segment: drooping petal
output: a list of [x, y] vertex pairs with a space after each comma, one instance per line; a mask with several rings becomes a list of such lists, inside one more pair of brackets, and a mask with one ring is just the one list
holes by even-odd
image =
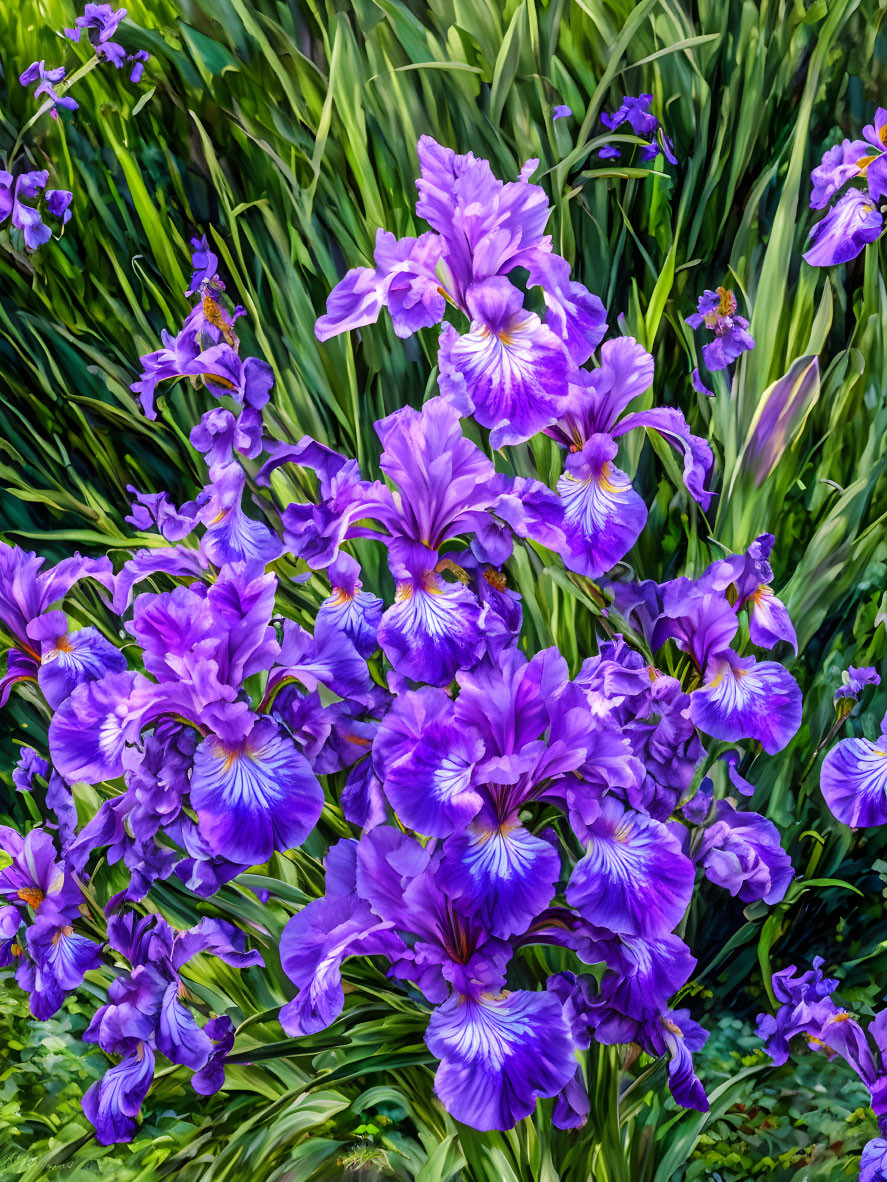
[[552, 842], [529, 832], [515, 815], [502, 822], [488, 808], [462, 831], [446, 839], [440, 871], [441, 884], [448, 895], [459, 902], [460, 909], [469, 915], [475, 915], [493, 935], [504, 937], [525, 932], [534, 917], [551, 903], [560, 870], [560, 855]]
[[398, 696], [382, 722], [373, 745], [373, 761], [389, 801], [404, 824], [422, 834], [443, 838], [472, 819], [481, 807], [482, 799], [472, 785], [472, 770], [483, 754], [483, 744], [473, 728], [460, 723], [453, 717], [453, 701], [442, 689], [425, 688]]
[[[327, 860], [327, 895], [308, 904], [287, 923], [280, 938], [281, 967], [300, 992], [281, 1010], [279, 1019], [286, 1033], [294, 1036], [314, 1033], [329, 1026], [338, 1016], [344, 1004], [340, 965], [350, 956], [383, 955], [395, 960], [407, 949], [393, 929], [394, 923], [380, 919], [354, 891], [354, 842], [340, 842], [330, 850]], [[343, 889], [335, 890], [339, 859], [346, 861], [349, 866], [341, 868], [350, 881], [340, 884]]]
[[644, 501], [634, 490], [628, 477], [612, 463], [618, 450], [615, 441], [605, 434], [591, 435], [582, 450], [567, 457], [564, 475], [559, 479], [557, 487], [564, 504], [564, 526], [567, 536], [567, 548], [564, 558], [569, 568], [593, 578], [600, 577], [625, 556], [640, 534], [647, 519], [647, 510]]
[[206, 737], [196, 750], [190, 786], [191, 801], [198, 814], [200, 830], [214, 853], [247, 866], [265, 863], [275, 850], [285, 850], [301, 845], [318, 820], [323, 804], [323, 791], [310, 766], [293, 742], [271, 719], [259, 719], [243, 743], [227, 743], [215, 736]]
[[92, 784], [117, 778], [123, 771], [123, 754], [126, 743], [126, 726], [131, 717], [130, 700], [136, 687], [145, 680], [134, 671], [107, 674], [99, 680], [82, 684], [64, 701], [53, 717], [49, 730], [49, 745], [53, 763], [61, 775], [71, 783], [82, 781]]
[[681, 851], [680, 844], [665, 825], [634, 811], [624, 809], [617, 800], [607, 797], [602, 801], [599, 819], [589, 826], [586, 856], [576, 865], [567, 889], [567, 902], [591, 923], [625, 935], [652, 937], [663, 935], [673, 930], [689, 905], [694, 879], [694, 865]]
[[135, 1130], [135, 1119], [152, 1082], [154, 1069], [154, 1053], [146, 1043], [140, 1041], [120, 1063], [108, 1070], [100, 1080], [90, 1086], [83, 1098], [83, 1111], [96, 1130], [96, 1140], [105, 1145], [131, 1141]]
[[687, 422], [680, 410], [670, 407], [658, 407], [650, 410], [629, 414], [614, 428], [612, 435], [616, 438], [637, 427], [644, 427], [655, 430], [683, 456], [683, 477], [686, 488], [705, 511], [709, 507], [713, 494], [705, 485], [713, 464], [713, 453], [707, 441], [691, 433]]
[[211, 1040], [198, 1026], [191, 1011], [183, 1005], [178, 996], [178, 981], [169, 984], [163, 999], [157, 1026], [157, 1047], [171, 1062], [184, 1065], [195, 1071], [204, 1067], [212, 1051]]
[[567, 380], [570, 359], [564, 345], [536, 315], [523, 308], [521, 292], [502, 276], [489, 279], [471, 289], [468, 298], [472, 321], [469, 333], [459, 336], [449, 325], [441, 335], [439, 357], [441, 394], [463, 412], [466, 404], [472, 408], [477, 422], [491, 430], [490, 441], [493, 448], [521, 443], [557, 419], [568, 393]]
[[408, 578], [398, 582], [394, 605], [384, 613], [378, 633], [379, 645], [398, 673], [413, 680], [436, 686], [447, 685], [458, 670], [472, 668], [483, 655], [484, 645], [480, 626], [481, 606], [470, 590], [461, 584], [447, 584], [435, 572], [427, 572], [424, 576]]
[[758, 739], [769, 754], [774, 754], [784, 748], [797, 731], [801, 721], [802, 695], [797, 682], [780, 664], [773, 662], [756, 662], [753, 657], [741, 658], [729, 651], [709, 661], [703, 686], [690, 694], [690, 718], [700, 730], [715, 738], [733, 742], [743, 739]]
[[852, 827], [869, 827], [887, 823], [887, 747], [882, 741], [874, 743], [864, 738], [849, 738], [841, 741], [827, 753], [821, 769], [820, 786], [828, 807], [839, 821]]
[[810, 234], [812, 245], [802, 257], [812, 266], [830, 266], [852, 260], [870, 243], [878, 239], [883, 231], [883, 217], [867, 192], [854, 189], [847, 192], [832, 208], [821, 221], [814, 226]]
[[63, 629], [60, 635], [43, 638], [38, 683], [49, 705], [55, 709], [68, 697], [78, 685], [101, 678], [107, 673], [119, 673], [126, 669], [126, 657], [96, 629], [89, 627], [69, 633]]
[[519, 991], [495, 996], [487, 994], [475, 1000], [454, 995], [432, 1014], [425, 1039], [430, 1051], [442, 1061], [435, 1077], [435, 1091], [451, 1116], [478, 1130], [507, 1130], [534, 1111], [538, 1097], [555, 1096], [575, 1073], [576, 1066], [570, 1034], [559, 999], [551, 993]]

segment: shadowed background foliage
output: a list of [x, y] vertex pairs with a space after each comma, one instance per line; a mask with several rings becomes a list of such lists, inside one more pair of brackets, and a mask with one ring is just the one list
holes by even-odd
[[[332, 811], [306, 849], [272, 861], [276, 896], [266, 909], [254, 901], [261, 875], [244, 876], [199, 909], [232, 918], [257, 935], [271, 971], [195, 970], [204, 998], [251, 1021], [225, 1091], [208, 1101], [195, 1098], [174, 1068], [160, 1075], [134, 1146], [107, 1150], [91, 1143], [78, 1098], [105, 1058], [76, 1041], [87, 1019], [74, 1006], [47, 1026], [29, 1025], [15, 987], [3, 986], [9, 1064], [0, 1087], [0, 1129], [18, 1153], [0, 1158], [0, 1176], [41, 1178], [49, 1164], [67, 1164], [66, 1177], [276, 1179], [397, 1176], [426, 1182], [573, 1179], [841, 1179], [873, 1123], [858, 1113], [859, 1145], [847, 1139], [846, 1114], [865, 1105], [835, 1066], [827, 1105], [814, 1069], [772, 1071], [749, 1036], [748, 1021], [766, 1002], [761, 971], [823, 952], [860, 1008], [880, 998], [886, 969], [881, 839], [850, 834], [821, 805], [814, 752], [833, 722], [831, 697], [846, 665], [884, 664], [886, 603], [887, 298], [877, 245], [847, 267], [820, 272], [800, 261], [810, 224], [808, 173], [825, 148], [868, 122], [881, 87], [883, 4], [876, 1], [530, 0], [339, 1], [138, 0], [120, 32], [152, 55], [138, 87], [108, 66], [93, 69], [76, 88], [75, 118], [41, 120], [24, 137], [23, 157], [75, 194], [66, 234], [29, 261], [0, 250], [0, 526], [6, 539], [58, 558], [76, 548], [100, 554], [144, 544], [125, 523], [128, 484], [186, 500], [197, 492], [201, 466], [186, 437], [208, 401], [185, 383], [161, 395], [158, 422], [147, 422], [130, 392], [140, 357], [187, 313], [188, 239], [205, 231], [220, 257], [229, 294], [249, 313], [238, 325], [244, 349], [273, 363], [272, 433], [294, 440], [306, 432], [359, 458], [367, 474], [377, 475], [374, 420], [435, 390], [436, 331], [399, 342], [387, 321], [319, 346], [312, 329], [330, 288], [348, 267], [368, 262], [377, 227], [413, 234], [417, 136], [490, 158], [496, 175], [511, 178], [531, 155], [553, 206], [553, 244], [608, 308], [611, 330], [634, 334], [657, 359], [651, 403], [678, 405], [717, 453], [716, 497], [706, 518], [684, 490], [672, 459], [642, 438], [626, 446], [622, 461], [651, 505], [649, 524], [627, 561], [646, 579], [698, 573], [712, 557], [773, 531], [776, 589], [789, 604], [802, 649], [791, 668], [806, 693], [804, 724], [787, 752], [752, 765], [756, 807], [779, 824], [800, 876], [778, 908], [739, 907], [713, 888], [689, 917], [687, 934], [700, 961], [697, 1005], [716, 1031], [702, 1066], [715, 1095], [707, 1118], [662, 1104], [650, 1078], [633, 1089], [615, 1122], [609, 1050], [599, 1047], [601, 1089], [587, 1130], [577, 1137], [553, 1132], [541, 1113], [511, 1134], [472, 1134], [427, 1102], [429, 1062], [420, 1015], [369, 966], [352, 971], [356, 999], [339, 1025], [315, 1038], [282, 1045], [274, 1016], [289, 987], [274, 960], [277, 935], [294, 906], [321, 892], [324, 843], [338, 832]], [[76, 67], [88, 54], [54, 33], [77, 15], [67, 1], [0, 0], [0, 156], [9, 151], [34, 107], [17, 76], [34, 59]], [[575, 670], [604, 627], [591, 584], [546, 569], [540, 556], [520, 550], [509, 572], [524, 597], [527, 646], [559, 645]], [[757, 343], [711, 401], [693, 391], [694, 337], [684, 322], [704, 287], [733, 286]], [[633, 165], [629, 141], [620, 161], [600, 160], [600, 113], [645, 90], [675, 143], [679, 165]], [[820, 361], [779, 430], [776, 467], [766, 475], [749, 460], [757, 414], [773, 382]], [[7, 784], [21, 725], [39, 746], [42, 723], [26, 697], [14, 697], [3, 719], [1, 772]], [[559, 468], [554, 445], [540, 438], [499, 463], [552, 481]], [[156, 898], [170, 916], [193, 923], [197, 904], [160, 886]], [[883, 693], [847, 726], [873, 736], [887, 697]], [[72, 614], [110, 626], [99, 600], [81, 591]], [[292, 590], [295, 605], [317, 604], [324, 593], [319, 578]], [[366, 552], [365, 584], [385, 590], [379, 553]], [[28, 804], [10, 790], [2, 811], [21, 822]], [[551, 122], [556, 103], [570, 106], [572, 118]]]

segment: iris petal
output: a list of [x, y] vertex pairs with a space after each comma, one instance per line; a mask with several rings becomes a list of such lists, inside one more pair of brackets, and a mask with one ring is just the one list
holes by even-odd
[[849, 738], [841, 741], [827, 754], [822, 766], [820, 783], [823, 795], [831, 811], [838, 820], [852, 827], [869, 827], [887, 823], [887, 752], [882, 747], [863, 738]]
[[311, 768], [294, 743], [271, 719], [257, 721], [244, 744], [227, 744], [215, 736], [208, 736], [196, 750], [190, 787], [191, 801], [197, 812], [201, 831], [213, 853], [247, 866], [265, 863], [274, 851], [298, 847], [318, 821], [323, 803], [323, 792]]
[[678, 841], [664, 824], [622, 807], [617, 800], [606, 798], [602, 801], [600, 818], [589, 827], [589, 842], [586, 855], [576, 866], [567, 890], [567, 901], [591, 923], [628, 936], [659, 936], [671, 931], [680, 920], [689, 904], [694, 882], [694, 865], [682, 853]]
[[467, 830], [448, 839], [441, 869], [441, 883], [448, 895], [459, 900], [461, 909], [478, 918], [494, 935], [503, 937], [524, 932], [534, 917], [551, 902], [560, 870], [560, 859], [557, 851], [548, 841], [532, 834], [514, 817], [501, 824], [493, 817], [486, 815], [468, 826]]
[[796, 681], [782, 666], [774, 662], [756, 662], [754, 658], [739, 658], [732, 654], [727, 657], [709, 662], [706, 679], [702, 687], [691, 694], [690, 717], [699, 729], [712, 737], [730, 742], [746, 739], [757, 739], [770, 755], [783, 749], [797, 731], [801, 721], [802, 695]]
[[635, 492], [628, 477], [611, 462], [617, 451], [617, 444], [607, 436], [598, 434], [591, 437], [582, 450], [568, 459], [565, 472], [558, 482], [557, 488], [564, 504], [564, 524], [569, 550], [565, 558], [570, 568], [595, 579], [605, 573], [629, 551], [642, 530], [647, 518], [647, 510], [643, 499]]
[[552, 993], [519, 991], [498, 996], [485, 995], [477, 1000], [454, 995], [432, 1014], [426, 1037], [428, 1048], [442, 1061], [435, 1078], [435, 1091], [451, 1115], [478, 1130], [508, 1129], [535, 1110], [537, 1098], [556, 1095], [576, 1072], [572, 1041], [560, 1001]]
[[423, 578], [404, 581], [398, 585], [395, 604], [384, 613], [378, 635], [379, 645], [398, 673], [414, 680], [437, 686], [447, 685], [459, 669], [473, 667], [484, 653], [484, 642], [479, 626], [481, 607], [475, 596], [463, 585], [447, 585], [433, 572]]

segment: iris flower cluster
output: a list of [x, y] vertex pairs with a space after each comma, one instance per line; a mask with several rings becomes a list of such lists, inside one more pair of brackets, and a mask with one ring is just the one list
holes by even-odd
[[758, 1017], [758, 1034], [766, 1043], [766, 1051], [778, 1066], [788, 1061], [791, 1041], [802, 1034], [812, 1050], [832, 1058], [839, 1056], [853, 1069], [868, 1089], [881, 1136], [871, 1140], [864, 1148], [860, 1164], [860, 1182], [884, 1182], [887, 1177], [887, 1010], [878, 1011], [865, 1029], [848, 1010], [837, 1004], [833, 996], [839, 985], [839, 980], [823, 977], [823, 957], [815, 957], [812, 970], [795, 975], [794, 964], [774, 974], [772, 980], [773, 994], [779, 1004], [775, 1015], [763, 1014]]
[[[48, 188], [49, 172], [44, 169], [17, 172], [0, 170], [0, 226], [9, 218], [11, 226], [19, 233], [26, 253], [32, 254], [52, 238], [52, 228], [43, 221], [42, 212], [59, 221], [62, 228], [70, 219], [73, 194], [67, 190]], [[99, 61], [110, 61], [118, 68], [132, 62], [130, 81], [139, 81], [149, 54], [143, 51], [128, 55], [122, 46], [111, 40], [126, 13], [126, 9], [113, 10], [110, 5], [87, 3], [83, 14], [76, 19], [74, 28], [64, 30], [64, 37], [77, 43], [84, 32]], [[79, 105], [70, 95], [57, 91], [61, 83], [69, 84], [66, 66], [47, 67], [44, 59], [34, 62], [22, 72], [18, 80], [25, 89], [34, 86], [33, 97], [46, 99], [38, 114], [47, 111], [58, 121], [60, 110], [76, 111]]]
[[[294, 990], [279, 1019], [293, 1039], [322, 1030], [345, 1008], [344, 962], [352, 957], [381, 957], [390, 977], [425, 1015], [437, 1097], [453, 1116], [478, 1129], [508, 1129], [550, 1098], [558, 1127], [579, 1127], [589, 1114], [588, 1054], [592, 1041], [664, 1059], [675, 1100], [702, 1111], [708, 1104], [692, 1060], [707, 1036], [679, 999], [697, 964], [682, 934], [687, 908], [702, 877], [744, 902], [782, 900], [794, 873], [775, 827], [736, 799], [755, 791], [745, 777], [755, 744], [777, 753], [799, 728], [802, 695], [784, 666], [744, 651], [796, 643], [788, 612], [772, 589], [771, 536], [712, 564], [698, 580], [608, 584], [616, 606], [645, 640], [646, 656], [615, 632], [574, 674], [555, 647], [528, 654], [520, 643], [522, 605], [507, 565], [516, 546], [545, 548], [581, 576], [599, 579], [623, 557], [643, 527], [647, 508], [616, 460], [619, 438], [636, 427], [656, 430], [680, 451], [688, 494], [706, 506], [712, 455], [675, 408], [631, 409], [652, 384], [653, 359], [630, 337], [603, 343], [596, 366], [584, 368], [605, 333], [603, 310], [544, 236], [548, 201], [527, 177], [504, 184], [475, 156], [459, 156], [423, 137], [419, 211], [434, 229], [415, 239], [378, 235], [375, 266], [353, 270], [332, 294], [319, 336], [371, 323], [386, 306], [400, 335], [438, 323], [448, 307], [469, 318], [440, 332], [440, 395], [377, 422], [382, 480], [365, 480], [355, 462], [313, 439], [273, 440], [262, 421], [274, 374], [262, 359], [242, 356], [215, 255], [204, 237], [193, 240], [192, 309], [182, 329], [145, 358], [133, 391], [149, 418], [161, 383], [191, 379], [208, 405], [189, 438], [206, 465], [205, 487], [185, 506], [135, 488], [129, 520], [144, 544], [116, 571], [107, 559], [70, 558], [53, 568], [15, 547], [0, 547], [0, 621], [8, 648], [4, 694], [16, 686], [50, 715], [48, 752], [25, 751], [15, 779], [22, 790], [43, 792], [54, 822], [24, 835], [3, 830], [1, 946], [38, 1017], [55, 1011], [85, 977], [108, 992], [84, 1035], [118, 1060], [83, 1100], [101, 1141], [129, 1140], [159, 1057], [190, 1069], [198, 1093], [218, 1089], [236, 1033], [225, 1013], [199, 1024], [182, 974], [198, 951], [245, 968], [261, 964], [235, 929], [210, 920], [182, 933], [150, 906], [153, 884], [165, 880], [203, 897], [308, 838], [326, 808], [340, 810], [351, 830], [327, 854], [325, 892], [288, 920], [279, 953]], [[499, 448], [545, 431], [567, 455], [558, 488], [502, 471], [461, 429], [469, 415]], [[354, 542], [384, 545], [395, 588], [390, 604], [363, 588]], [[63, 601], [79, 581], [89, 580], [113, 624], [73, 628]], [[323, 602], [294, 619], [287, 582], [325, 579]], [[527, 948], [554, 946], [562, 969], [531, 988]], [[93, 866], [104, 859], [126, 884], [108, 901], [96, 899]], [[80, 824], [74, 785], [94, 785], [103, 803]], [[294, 468], [307, 499], [281, 504], [281, 466]], [[543, 291], [544, 320], [514, 281], [519, 268]], [[260, 461], [255, 486], [261, 518], [246, 503], [246, 461]], [[142, 589], [156, 575], [169, 590]]]

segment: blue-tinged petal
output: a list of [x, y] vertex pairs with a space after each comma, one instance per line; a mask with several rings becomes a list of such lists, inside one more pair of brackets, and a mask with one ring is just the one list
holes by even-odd
[[617, 799], [606, 797], [602, 800], [600, 816], [588, 828], [587, 854], [576, 866], [567, 889], [567, 901], [591, 923], [628, 936], [660, 936], [674, 929], [689, 905], [694, 879], [694, 865], [681, 851], [680, 844], [665, 825], [640, 813], [624, 809]]
[[265, 863], [275, 850], [286, 850], [300, 845], [319, 819], [324, 795], [315, 774], [295, 744], [271, 719], [259, 719], [243, 743], [226, 743], [216, 736], [208, 736], [196, 750], [190, 786], [191, 803], [197, 811], [200, 830], [213, 853], [247, 866]]
[[89, 1088], [82, 1100], [84, 1113], [96, 1129], [96, 1139], [102, 1144], [107, 1145], [131, 1141], [135, 1129], [135, 1118], [152, 1083], [155, 1059], [153, 1051], [141, 1041], [121, 1062], [107, 1071], [103, 1077]]
[[471, 669], [481, 658], [485, 650], [480, 626], [481, 605], [469, 589], [460, 584], [448, 584], [436, 573], [428, 572], [423, 576], [398, 581], [394, 605], [384, 613], [378, 634], [379, 645], [398, 673], [413, 680], [437, 686], [447, 685], [459, 669]]
[[472, 785], [472, 771], [484, 752], [483, 744], [473, 727], [454, 720], [452, 699], [441, 689], [425, 688], [398, 696], [382, 723], [373, 744], [373, 761], [389, 801], [405, 825], [425, 835], [444, 837], [469, 821], [481, 807], [482, 799]]
[[647, 510], [643, 499], [635, 492], [628, 477], [612, 463], [618, 449], [616, 444], [608, 435], [596, 434], [590, 437], [581, 450], [569, 456], [557, 487], [564, 504], [564, 526], [569, 546], [563, 557], [571, 569], [595, 579], [605, 573], [628, 552], [641, 532], [647, 519]]
[[126, 657], [95, 628], [88, 627], [69, 633], [64, 631], [59, 635], [43, 641], [38, 679], [40, 688], [50, 707], [58, 708], [79, 684], [100, 679], [107, 673], [120, 673], [126, 669]]
[[330, 894], [311, 902], [289, 921], [283, 931], [280, 944], [281, 967], [300, 992], [280, 1010], [279, 1020], [285, 1032], [293, 1036], [312, 1034], [329, 1026], [340, 1014], [344, 1004], [341, 971], [342, 962], [350, 956], [382, 955], [394, 960], [406, 952], [405, 944], [393, 930], [394, 924], [380, 920], [357, 894]]
[[466, 914], [476, 916], [493, 935], [504, 937], [525, 932], [535, 916], [551, 903], [560, 871], [560, 859], [557, 849], [548, 841], [529, 832], [515, 815], [501, 822], [488, 808], [464, 830], [447, 839], [439, 877], [445, 891]]
[[553, 1097], [565, 1086], [577, 1069], [572, 1040], [559, 999], [549, 992], [518, 991], [495, 996], [487, 994], [475, 1000], [455, 994], [432, 1014], [425, 1039], [429, 1049], [442, 1061], [435, 1077], [435, 1091], [449, 1113], [462, 1123], [483, 1131], [509, 1129], [534, 1111], [538, 1097]]
[[811, 230], [810, 237], [812, 245], [802, 257], [812, 266], [830, 266], [852, 260], [870, 243], [879, 238], [883, 230], [883, 217], [867, 192], [854, 189], [847, 192]]
[[[377, 648], [377, 634], [383, 610], [383, 602], [377, 595], [361, 590], [361, 583], [356, 579], [339, 586], [334, 580], [332, 593], [320, 606], [316, 614], [315, 631], [330, 629], [341, 631], [350, 639], [362, 657], [368, 658]], [[341, 566], [342, 560], [350, 556], [340, 554], [336, 564]]]
[[869, 827], [887, 823], [887, 745], [883, 738], [876, 744], [864, 738], [845, 738], [828, 752], [823, 762], [820, 779], [822, 793], [832, 813], [839, 821], [852, 827]]
[[864, 1148], [861, 1157], [859, 1182], [887, 1182], [887, 1140], [880, 1138], [876, 1138], [869, 1141]]
[[211, 1040], [198, 1026], [191, 1012], [181, 1002], [178, 995], [179, 983], [173, 980], [168, 986], [164, 996], [159, 1016], [156, 1036], [158, 1050], [174, 1063], [186, 1066], [195, 1071], [205, 1066], [213, 1049]]
[[99, 680], [85, 683], [77, 687], [56, 712], [49, 727], [49, 747], [54, 766], [71, 784], [80, 781], [92, 784], [115, 778], [122, 774], [127, 724], [130, 720], [130, 699], [138, 683], [143, 680], [134, 671], [107, 674]]
[[464, 413], [465, 404], [472, 406], [476, 421], [491, 430], [490, 441], [493, 448], [524, 442], [557, 418], [568, 394], [569, 355], [565, 346], [535, 314], [524, 309], [522, 293], [502, 276], [495, 276], [469, 288], [468, 303], [472, 319], [470, 331], [460, 337], [450, 326], [441, 333], [439, 357], [440, 370], [439, 383], [442, 395]]
[[753, 657], [741, 658], [729, 651], [711, 660], [707, 666], [705, 684], [690, 695], [690, 717], [694, 724], [703, 732], [717, 739], [733, 742], [743, 739], [757, 739], [770, 755], [783, 749], [795, 734], [801, 722], [802, 694], [797, 682], [780, 664], [773, 662], [756, 662]]
[[774, 593], [770, 586], [762, 585], [755, 590], [748, 601], [749, 619], [749, 635], [753, 643], [764, 648], [772, 648], [780, 639], [790, 643], [797, 653], [797, 636], [785, 604]]

